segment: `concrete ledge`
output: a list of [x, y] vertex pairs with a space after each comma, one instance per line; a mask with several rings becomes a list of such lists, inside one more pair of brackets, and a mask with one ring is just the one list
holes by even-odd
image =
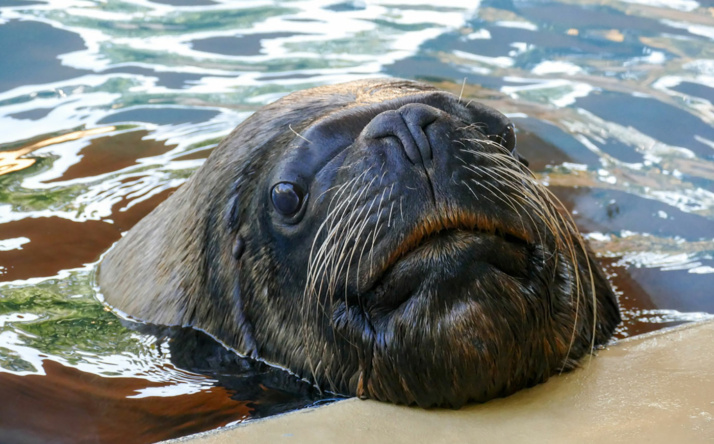
[[427, 410], [353, 399], [314, 409], [304, 410], [171, 441], [194, 444], [250, 443], [254, 442], [317, 443], [420, 443], [492, 442], [525, 443], [708, 443], [714, 442], [714, 321], [673, 329], [623, 341], [583, 363], [583, 368], [551, 379], [546, 383], [505, 398], [457, 410]]

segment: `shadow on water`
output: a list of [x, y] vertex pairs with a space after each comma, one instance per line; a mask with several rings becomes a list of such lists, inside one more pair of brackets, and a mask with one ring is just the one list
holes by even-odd
[[0, 289], [0, 442], [153, 442], [335, 400], [284, 371], [235, 354], [202, 332], [122, 322], [99, 302], [91, 272], [102, 254], [139, 220], [173, 193], [235, 126], [257, 108], [294, 90], [370, 76], [396, 76], [428, 81], [470, 99], [481, 100], [510, 115], [517, 127], [518, 147], [536, 175], [564, 203], [598, 255], [618, 293], [625, 320], [616, 337], [623, 338], [686, 322], [711, 318], [714, 313], [714, 46], [713, 4], [710, 0], [647, 1], [590, 0], [580, 1], [485, 0], [480, 2], [414, 0], [395, 6], [388, 1], [297, 1], [279, 5], [204, 0], [96, 1], [0, 1]]

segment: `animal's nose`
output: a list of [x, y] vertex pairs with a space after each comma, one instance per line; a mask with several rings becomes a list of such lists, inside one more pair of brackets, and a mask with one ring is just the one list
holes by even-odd
[[370, 121], [363, 131], [362, 136], [366, 138], [377, 139], [388, 137], [395, 137], [400, 141], [409, 160], [414, 164], [421, 164], [433, 158], [432, 148], [425, 131], [426, 127], [437, 120], [443, 112], [428, 105], [417, 103], [412, 103], [403, 106], [399, 109], [382, 112]]

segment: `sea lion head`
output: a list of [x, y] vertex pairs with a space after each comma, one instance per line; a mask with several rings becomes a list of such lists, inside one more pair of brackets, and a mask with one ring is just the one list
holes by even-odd
[[569, 369], [596, 345], [607, 341], [620, 319], [615, 296], [563, 206], [533, 176], [515, 149], [514, 125], [498, 111], [415, 82], [372, 79], [294, 93], [258, 111], [227, 137], [185, 185], [128, 233], [105, 257], [98, 277], [107, 302], [137, 318], [155, 323], [189, 325], [205, 330], [239, 351], [280, 365], [328, 390], [405, 404], [459, 406], [470, 400], [485, 401], [546, 380], [551, 374]]

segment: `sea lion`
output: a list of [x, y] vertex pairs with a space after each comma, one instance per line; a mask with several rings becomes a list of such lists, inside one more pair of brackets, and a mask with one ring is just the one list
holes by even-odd
[[552, 374], [573, 368], [581, 357], [609, 339], [620, 319], [616, 298], [602, 272], [562, 205], [535, 179], [515, 149], [514, 125], [496, 110], [416, 82], [384, 79], [358, 81], [295, 92], [259, 110], [224, 139], [203, 165], [180, 189], [132, 229], [104, 258], [97, 277], [107, 303], [136, 318], [156, 324], [192, 326], [206, 331], [241, 353], [275, 363], [331, 392], [407, 404], [458, 407], [469, 401], [485, 401], [545, 381]]

